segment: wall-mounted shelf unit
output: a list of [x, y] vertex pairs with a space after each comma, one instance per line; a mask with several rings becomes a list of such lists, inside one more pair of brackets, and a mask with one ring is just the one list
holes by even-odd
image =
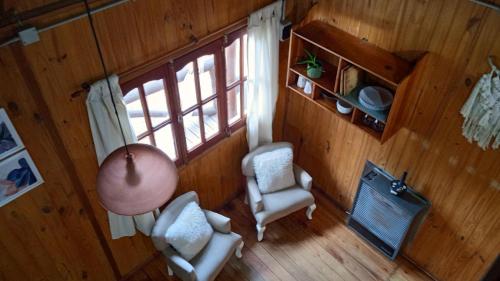
[[[410, 79], [413, 68], [411, 63], [389, 52], [325, 23], [318, 21], [313, 21], [293, 31], [290, 40], [287, 80], [287, 87], [294, 93], [302, 95], [319, 106], [333, 113], [340, 118], [354, 125], [383, 143], [398, 131], [401, 126], [400, 113], [406, 97], [407, 85]], [[381, 86], [392, 92], [394, 98], [391, 108], [381, 111], [377, 111], [366, 108], [358, 100], [359, 91], [365, 86]], [[356, 67], [360, 71], [362, 79], [360, 85], [344, 95], [340, 95], [341, 71], [350, 65]], [[305, 50], [314, 53], [322, 63], [324, 72], [321, 78], [315, 79], [308, 78], [306, 74], [306, 65], [298, 64], [305, 56]], [[297, 84], [298, 76], [303, 76], [312, 82], [312, 93], [308, 95]], [[352, 113], [345, 115], [338, 112], [336, 108], [336, 100], [340, 100], [350, 104], [354, 109]], [[377, 130], [364, 122], [366, 116], [371, 117], [381, 124]]]

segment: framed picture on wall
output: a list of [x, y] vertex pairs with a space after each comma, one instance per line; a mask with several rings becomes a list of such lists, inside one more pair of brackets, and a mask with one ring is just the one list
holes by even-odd
[[43, 180], [39, 172], [28, 153], [26, 150], [22, 150], [22, 151], [10, 157], [0, 161], [0, 207], [8, 203], [43, 183]]
[[6, 112], [3, 108], [0, 108], [0, 160], [8, 157], [23, 149], [24, 146], [21, 140], [14, 127], [10, 121]]

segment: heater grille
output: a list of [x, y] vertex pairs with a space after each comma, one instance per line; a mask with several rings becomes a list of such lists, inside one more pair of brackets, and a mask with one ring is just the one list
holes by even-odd
[[403, 238], [410, 226], [413, 217], [403, 209], [398, 206], [386, 198], [371, 186], [365, 183], [362, 183], [359, 193], [357, 202], [352, 215], [353, 218], [380, 239], [395, 249], [401, 245]]
[[430, 206], [430, 202], [414, 191], [410, 188], [405, 192], [398, 196], [394, 195], [390, 193], [391, 182], [395, 179], [384, 171], [368, 161], [363, 172], [349, 220], [347, 225], [367, 241], [378, 249], [389, 258], [394, 259], [405, 242], [408, 242], [409, 238], [413, 236], [418, 226], [423, 219], [426, 212]]

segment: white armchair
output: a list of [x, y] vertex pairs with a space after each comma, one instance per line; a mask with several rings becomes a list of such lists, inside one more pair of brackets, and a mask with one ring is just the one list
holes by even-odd
[[177, 217], [188, 203], [193, 202], [200, 203], [196, 193], [192, 191], [179, 196], [174, 200], [163, 210], [155, 224], [151, 235], [156, 249], [162, 252], [167, 260], [167, 267], [169, 275], [175, 275], [185, 281], [193, 281], [197, 280], [202, 281], [214, 280], [218, 274], [222, 269], [234, 252], [239, 259], [242, 256], [241, 251], [244, 245], [241, 236], [231, 231], [230, 219], [217, 213], [208, 210], [204, 210], [207, 220], [214, 230], [211, 240], [208, 243], [194, 258], [189, 261], [185, 260], [177, 251], [166, 242], [165, 235], [170, 225], [175, 222]]
[[246, 201], [249, 205], [256, 220], [257, 237], [258, 241], [262, 240], [267, 223], [277, 220], [303, 208], [307, 207], [306, 215], [310, 221], [312, 218], [312, 214], [316, 207], [314, 197], [310, 191], [312, 184], [312, 178], [305, 170], [294, 164], [294, 173], [296, 185], [288, 188], [270, 193], [261, 194], [255, 176], [253, 158], [260, 154], [278, 149], [287, 147], [292, 148], [292, 144], [285, 142], [279, 142], [260, 146], [245, 156], [242, 161], [242, 171], [246, 178]]

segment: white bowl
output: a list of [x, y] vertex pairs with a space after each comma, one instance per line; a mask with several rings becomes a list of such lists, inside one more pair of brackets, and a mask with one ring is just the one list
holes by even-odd
[[349, 104], [345, 102], [338, 100], [337, 99], [336, 105], [338, 112], [342, 114], [349, 114], [353, 111], [353, 107]]

